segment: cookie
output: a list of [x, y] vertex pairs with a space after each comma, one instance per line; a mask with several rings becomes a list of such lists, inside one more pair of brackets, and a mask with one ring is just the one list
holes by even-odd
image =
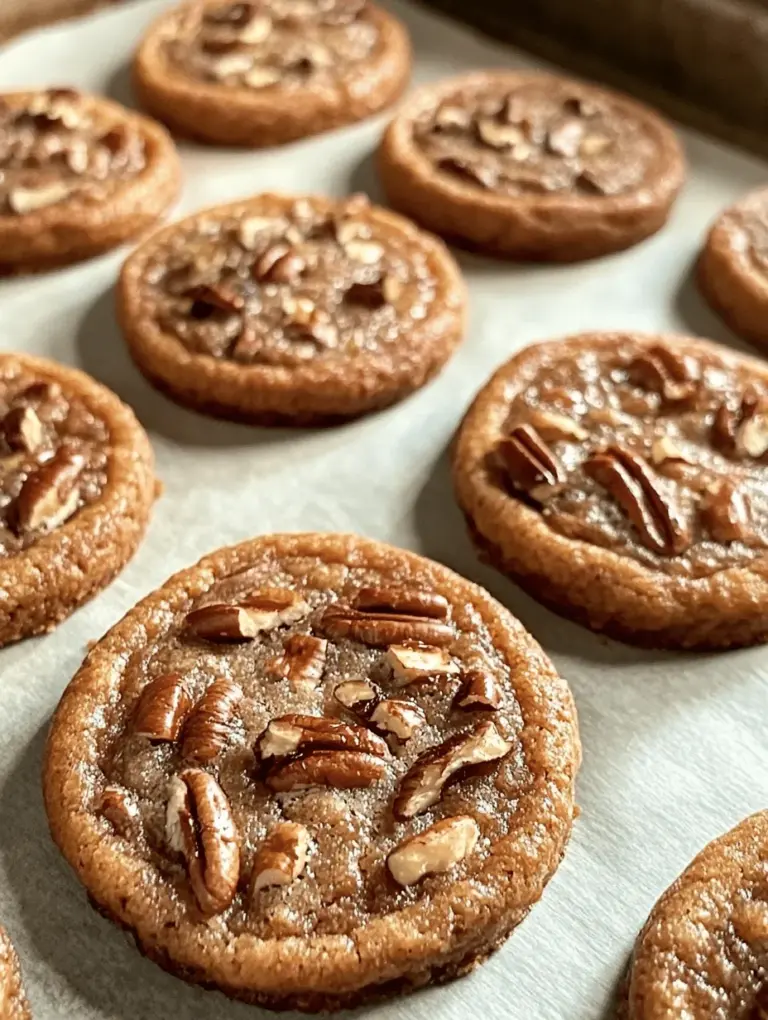
[[0, 1020], [30, 1020], [31, 1015], [22, 984], [19, 962], [15, 951], [6, 931], [0, 925]]
[[435, 232], [462, 245], [491, 254], [518, 259], [567, 261], [584, 259], [626, 248], [659, 231], [684, 180], [684, 154], [672, 130], [658, 115], [625, 96], [592, 85], [537, 72], [480, 71], [424, 87], [407, 100], [385, 134], [379, 152], [379, 172], [391, 205]]
[[270, 0], [269, 4], [196, 0], [166, 12], [150, 29], [139, 48], [134, 61], [134, 87], [142, 105], [176, 133], [212, 144], [260, 147], [281, 144], [347, 125], [371, 116], [394, 102], [404, 89], [410, 76], [411, 54], [407, 31], [395, 18], [367, 0]]
[[735, 332], [763, 349], [768, 351], [768, 189], [764, 188], [752, 192], [739, 202], [721, 214], [712, 227], [698, 262], [698, 282], [703, 295], [713, 308]]
[[324, 424], [350, 418], [393, 403], [423, 385], [447, 360], [463, 333], [466, 293], [459, 271], [443, 244], [398, 216], [368, 204], [362, 195], [343, 201], [269, 194], [207, 210], [157, 233], [127, 260], [118, 287], [119, 317], [133, 358], [146, 377], [178, 402], [220, 417], [260, 423]]
[[636, 943], [630, 968], [622, 1017], [626, 1020], [656, 1020], [662, 1018], [694, 1018], [698, 1020], [719, 1020], [726, 1017], [760, 1020], [768, 1014], [768, 978], [765, 954], [768, 935], [768, 812], [764, 811], [750, 817], [706, 847], [658, 901]]
[[141, 951], [179, 977], [270, 1008], [315, 1011], [341, 1008], [460, 976], [486, 958], [527, 914], [560, 862], [572, 824], [580, 747], [574, 706], [567, 686], [519, 622], [482, 590], [434, 562], [393, 547], [349, 535], [297, 534], [262, 537], [215, 553], [170, 580], [136, 607], [95, 647], [61, 699], [48, 740], [43, 780], [51, 834], [102, 912], [132, 932]]
[[49, 361], [24, 355], [0, 353], [0, 645], [49, 630], [107, 585], [133, 555], [145, 531], [155, 494], [152, 453], [148, 438], [130, 410], [115, 395], [83, 373]]
[[715, 649], [764, 642], [768, 637], [768, 367], [753, 359], [738, 356], [712, 343], [683, 337], [595, 333], [529, 346], [501, 367], [482, 390], [463, 421], [453, 456], [457, 496], [481, 553], [543, 603], [593, 629], [632, 643], [654, 647]]
[[177, 195], [180, 183], [180, 169], [175, 149], [166, 131], [159, 125], [104, 98], [84, 94], [71, 89], [52, 89], [45, 91], [0, 94], [0, 274], [39, 270], [92, 257], [127, 241], [154, 225]]

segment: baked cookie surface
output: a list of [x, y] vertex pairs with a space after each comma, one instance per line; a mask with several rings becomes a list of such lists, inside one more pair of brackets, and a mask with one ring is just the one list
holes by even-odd
[[458, 498], [480, 550], [540, 601], [588, 626], [633, 643], [662, 647], [720, 648], [765, 641], [768, 636], [768, 369], [761, 363], [708, 342], [681, 337], [592, 333], [530, 346], [499, 369], [477, 397], [462, 423], [454, 455], [454, 479]]
[[561, 860], [572, 824], [574, 778], [581, 757], [574, 706], [567, 686], [522, 626], [485, 592], [430, 560], [355, 536], [306, 534], [269, 536], [218, 551], [175, 577], [138, 606], [93, 649], [60, 702], [47, 746], [44, 787], [53, 837], [102, 911], [132, 931], [141, 950], [178, 976], [272, 1008], [335, 1009], [459, 976], [484, 959], [525, 916]]
[[147, 229], [161, 217], [176, 196], [180, 183], [180, 168], [173, 143], [162, 126], [111, 101], [69, 89], [52, 89], [45, 91], [0, 94], [0, 273], [32, 271], [85, 259], [116, 246]]
[[389, 405], [420, 387], [441, 368], [462, 336], [466, 296], [459, 270], [442, 243], [399, 216], [373, 206], [362, 196], [340, 201], [267, 194], [235, 204], [209, 209], [159, 232], [129, 258], [122, 271], [118, 294], [119, 316], [133, 358], [149, 380], [181, 403], [218, 416], [256, 422], [329, 423]]
[[270, 4], [197, 0], [168, 11], [152, 26], [138, 50], [134, 64], [135, 87], [143, 106], [178, 133], [209, 143], [259, 147], [284, 143], [362, 120], [394, 102], [407, 84], [411, 66], [410, 44], [406, 30], [396, 19], [367, 0], [271, 0]]
[[146, 528], [155, 493], [152, 452], [146, 435], [130, 410], [114, 394], [83, 373], [46, 360], [25, 355], [2, 353], [0, 357], [0, 644], [52, 629], [78, 606], [106, 586], [134, 553]]
[[698, 281], [703, 294], [711, 305], [734, 331], [764, 350], [768, 350], [768, 189], [764, 188], [752, 192], [719, 216], [711, 229], [698, 263]]
[[626, 998], [621, 1015], [626, 1020], [761, 1020], [768, 1014], [768, 812], [764, 811], [750, 817], [706, 847], [658, 901], [636, 943], [628, 977]]
[[0, 926], [0, 1020], [31, 1020], [31, 1015], [22, 984], [19, 962], [15, 950], [5, 929]]
[[656, 232], [664, 223], [685, 176], [684, 158], [675, 134], [657, 114], [626, 97], [592, 85], [539, 72], [477, 72], [423, 87], [407, 100], [384, 136], [379, 152], [379, 168], [384, 188], [393, 206], [440, 235], [491, 254], [522, 259], [579, 260], [625, 248]]

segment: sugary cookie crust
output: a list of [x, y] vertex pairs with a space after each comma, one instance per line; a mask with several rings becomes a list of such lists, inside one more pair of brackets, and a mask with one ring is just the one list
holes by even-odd
[[19, 962], [16, 953], [5, 929], [0, 926], [0, 1020], [31, 1020], [31, 1015], [22, 984]]

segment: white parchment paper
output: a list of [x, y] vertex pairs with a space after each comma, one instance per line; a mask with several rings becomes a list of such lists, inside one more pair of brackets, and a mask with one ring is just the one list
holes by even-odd
[[[114, 321], [111, 288], [125, 251], [56, 273], [0, 283], [0, 348], [28, 351], [82, 367], [129, 401], [151, 435], [165, 489], [145, 543], [118, 581], [51, 635], [0, 651], [0, 915], [18, 945], [36, 1017], [129, 1020], [245, 1020], [264, 1013], [188, 987], [141, 958], [123, 934], [96, 914], [49, 840], [38, 781], [44, 737], [51, 713], [92, 639], [97, 638], [139, 599], [175, 571], [212, 549], [262, 532], [303, 529], [348, 530], [400, 544], [439, 559], [488, 588], [534, 632], [572, 685], [579, 707], [585, 755], [579, 786], [581, 813], [567, 857], [540, 903], [499, 954], [468, 979], [364, 1011], [376, 1020], [437, 1017], [441, 1020], [590, 1020], [607, 1017], [632, 941], [654, 901], [704, 843], [768, 802], [768, 648], [711, 656], [652, 654], [607, 642], [546, 612], [498, 574], [477, 564], [452, 498], [445, 449], [466, 405], [493, 368], [529, 341], [594, 328], [676, 329], [698, 333], [739, 346], [701, 302], [691, 281], [691, 265], [709, 221], [722, 207], [767, 177], [763, 163], [684, 131], [692, 175], [667, 229], [644, 245], [612, 257], [569, 267], [515, 266], [459, 255], [471, 288], [471, 320], [465, 343], [438, 380], [400, 406], [346, 427], [322, 431], [262, 430], [216, 422], [178, 408], [151, 389], [131, 365]], [[182, 146], [186, 183], [179, 213], [265, 189], [378, 192], [370, 158], [385, 120], [381, 119], [279, 150], [250, 153]], [[0, 52], [0, 89], [68, 83], [130, 101], [126, 63], [144, 26], [166, 3], [148, 0], [30, 35]], [[529, 57], [490, 44], [418, 9], [392, 4], [413, 31], [420, 81], [477, 67], [532, 65]]]

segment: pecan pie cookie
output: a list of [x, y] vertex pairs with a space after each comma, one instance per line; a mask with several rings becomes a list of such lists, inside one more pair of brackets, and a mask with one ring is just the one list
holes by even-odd
[[712, 227], [698, 263], [698, 279], [701, 290], [711, 305], [734, 331], [768, 351], [768, 187], [751, 193], [720, 216]]
[[363, 195], [341, 201], [267, 194], [240, 203], [209, 209], [157, 233], [126, 261], [119, 284], [119, 315], [134, 359], [148, 379], [181, 403], [218, 416], [256, 422], [325, 423], [355, 416], [393, 403], [422, 385], [442, 367], [462, 335], [466, 297], [459, 271], [443, 244], [401, 217], [368, 204]]
[[423, 557], [354, 536], [307, 534], [268, 536], [217, 552], [175, 577], [126, 616], [91, 652], [56, 711], [46, 753], [45, 796], [52, 834], [102, 912], [132, 931], [141, 950], [174, 974], [271, 1008], [334, 1009], [459, 976], [486, 958], [526, 915], [560, 862], [572, 826], [574, 781], [581, 754], [574, 707], [568, 688], [522, 625], [484, 591]]
[[768, 1014], [768, 812], [763, 811], [750, 817], [706, 847], [658, 901], [635, 945], [621, 1016], [627, 1020], [763, 1020]]
[[0, 1020], [30, 1020], [31, 1015], [23, 989], [18, 958], [5, 929], [0, 926]]
[[626, 97], [588, 84], [541, 73], [496, 71], [473, 73], [422, 88], [407, 101], [386, 132], [378, 155], [383, 186], [393, 206], [439, 234], [490, 254], [525, 259], [578, 260], [629, 247], [657, 231], [665, 222], [684, 178], [684, 157], [674, 133], [657, 114]]
[[364, 119], [392, 103], [402, 92], [410, 76], [411, 54], [407, 32], [396, 19], [367, 0], [272, 0], [268, 3], [213, 0], [193, 0], [164, 14], [150, 29], [135, 57], [134, 82], [142, 105], [178, 133], [209, 143], [258, 147], [284, 143]]
[[134, 553], [144, 533], [155, 494], [152, 451], [146, 435], [132, 413], [114, 394], [81, 372], [42, 359], [16, 354], [0, 354], [0, 645], [53, 628], [81, 604], [105, 587]]
[[46, 91], [0, 94], [0, 273], [30, 271], [84, 259], [121, 244], [153, 225], [172, 202], [180, 185], [180, 169], [173, 143], [161, 126], [110, 101], [68, 89], [51, 89]]
[[542, 602], [592, 628], [633, 643], [659, 647], [724, 648], [768, 640], [768, 368], [755, 360], [734, 355], [710, 342], [679, 337], [615, 334], [588, 334], [528, 347], [497, 371], [466, 414], [455, 449], [454, 475], [457, 492], [477, 545], [489, 559]]

